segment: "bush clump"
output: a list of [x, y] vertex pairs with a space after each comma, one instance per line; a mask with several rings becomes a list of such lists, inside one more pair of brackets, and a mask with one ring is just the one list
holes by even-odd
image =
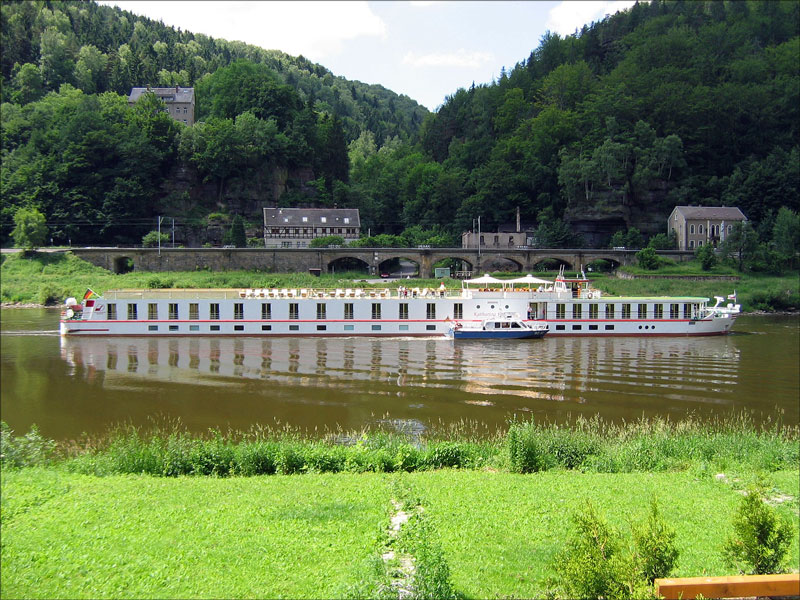
[[566, 598], [618, 598], [622, 599], [655, 597], [652, 586], [655, 579], [668, 576], [676, 564], [679, 552], [675, 542], [675, 530], [665, 523], [659, 513], [657, 503], [653, 498], [647, 521], [632, 526], [630, 543], [598, 513], [590, 501], [573, 515], [573, 531], [565, 546], [557, 556], [554, 566], [558, 576], [557, 586]]
[[762, 484], [753, 484], [747, 491], [733, 520], [734, 535], [724, 544], [723, 553], [728, 564], [745, 571], [744, 565], [749, 565], [749, 573], [758, 574], [779, 573], [783, 571], [791, 540], [796, 539], [791, 522], [779, 515], [776, 510], [765, 502], [765, 491]]

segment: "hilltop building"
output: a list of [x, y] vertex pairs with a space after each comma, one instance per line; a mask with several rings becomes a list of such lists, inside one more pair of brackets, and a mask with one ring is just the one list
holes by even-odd
[[128, 103], [131, 107], [140, 99], [143, 94], [149, 93], [153, 93], [167, 105], [165, 111], [175, 120], [190, 126], [194, 124], [195, 120], [195, 99], [194, 88], [188, 88], [179, 86], [164, 88], [148, 87], [133, 87], [128, 98]]

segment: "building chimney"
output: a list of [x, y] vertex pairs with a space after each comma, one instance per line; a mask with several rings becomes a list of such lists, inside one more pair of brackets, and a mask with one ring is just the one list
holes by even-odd
[[520, 210], [519, 206], [517, 206], [516, 209], [516, 233], [520, 233], [521, 229]]

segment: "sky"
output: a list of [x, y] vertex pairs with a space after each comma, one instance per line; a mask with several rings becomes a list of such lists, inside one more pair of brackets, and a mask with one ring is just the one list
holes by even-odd
[[301, 55], [329, 69], [334, 75], [371, 84], [379, 84], [399, 94], [404, 94], [431, 110], [436, 110], [456, 89], [493, 82], [504, 67], [508, 70], [529, 57], [547, 30], [564, 36], [571, 34], [583, 26], [633, 5], [634, 0], [554, 1], [436, 1], [426, 0], [366, 2], [362, 1], [179, 1], [101, 0], [100, 4], [113, 5], [184, 30], [233, 41], [237, 40], [267, 49], [277, 49], [294, 56]]

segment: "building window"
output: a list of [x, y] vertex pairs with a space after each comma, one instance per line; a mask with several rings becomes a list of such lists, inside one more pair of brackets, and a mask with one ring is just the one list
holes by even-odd
[[695, 232], [695, 225], [693, 224], [691, 224], [689, 228], [689, 232], [690, 234], [694, 234]]
[[426, 319], [436, 319], [436, 307], [435, 303], [427, 303], [426, 308]]
[[400, 303], [399, 306], [399, 313], [398, 318], [402, 320], [407, 320], [409, 317], [408, 307], [408, 303]]
[[308, 221], [308, 217], [304, 217], [306, 216], [302, 217], [302, 221], [303, 223], [307, 223]]
[[211, 303], [209, 306], [209, 320], [220, 320], [220, 309], [218, 303]]
[[589, 307], [589, 318], [592, 319], [597, 319], [598, 317], [598, 305], [596, 304], [590, 304]]
[[679, 315], [679, 304], [675, 303], [671, 304], [670, 305], [670, 319], [678, 319]]
[[148, 306], [148, 319], [151, 320], [157, 320], [158, 318], [158, 311], [157, 304], [155, 303], [149, 303]]
[[323, 217], [320, 218], [320, 222], [322, 223], [326, 223], [327, 222], [327, 218], [323, 216]]
[[107, 305], [107, 320], [116, 320], [117, 318], [116, 304], [115, 303], [111, 303]]
[[582, 318], [582, 305], [580, 304], [574, 304], [572, 308], [572, 318], [574, 319], [578, 319]]
[[661, 304], [657, 304], [655, 305], [654, 306], [654, 318], [657, 319], [663, 319], [663, 305]]
[[703, 234], [704, 232], [703, 225], [701, 224], [699, 225], [698, 226], [698, 234]]
[[344, 306], [344, 319], [347, 320], [352, 320], [354, 317], [353, 303], [345, 303]]
[[128, 320], [138, 320], [138, 311], [137, 304], [127, 304], [127, 316]]
[[371, 312], [371, 318], [375, 320], [377, 320], [381, 319], [381, 304], [377, 303], [372, 303]]
[[728, 234], [732, 233], [732, 225], [729, 224], [727, 227], [727, 230]]
[[300, 319], [299, 318], [299, 304], [297, 303], [290, 303], [289, 306], [289, 319], [294, 320]]
[[325, 320], [326, 318], [326, 305], [323, 303], [317, 303], [316, 306], [316, 316], [317, 320]]
[[271, 303], [261, 303], [261, 320], [272, 320], [271, 309]]
[[623, 304], [622, 305], [622, 319], [630, 319], [631, 317], [631, 305], [627, 303]]
[[703, 241], [701, 240], [699, 240], [697, 246], [698, 244], [698, 248], [699, 247], [703, 246]]
[[561, 303], [557, 304], [556, 305], [556, 318], [559, 319], [564, 319], [565, 317], [565, 304]]
[[189, 303], [189, 320], [199, 320], [199, 303]]
[[689, 240], [689, 248], [694, 248], [694, 240]]
[[639, 319], [646, 319], [647, 317], [647, 305], [645, 304], [638, 304], [638, 315], [637, 315]]
[[459, 303], [455, 303], [454, 306], [454, 318], [457, 319], [463, 319], [463, 304]]
[[344, 217], [343, 220], [344, 224], [349, 224], [350, 222], [350, 221], [349, 217]]
[[169, 303], [168, 308], [168, 318], [171, 320], [177, 320], [178, 318], [178, 304], [176, 303]]
[[614, 312], [615, 314], [615, 308], [614, 304], [606, 304], [605, 309], [605, 318], [608, 319], [614, 319], [615, 317]]
[[481, 235], [480, 238], [480, 242], [479, 242], [481, 246], [485, 245], [485, 240], [483, 235]]
[[234, 319], [237, 320], [242, 320], [243, 318], [243, 303], [234, 303]]

